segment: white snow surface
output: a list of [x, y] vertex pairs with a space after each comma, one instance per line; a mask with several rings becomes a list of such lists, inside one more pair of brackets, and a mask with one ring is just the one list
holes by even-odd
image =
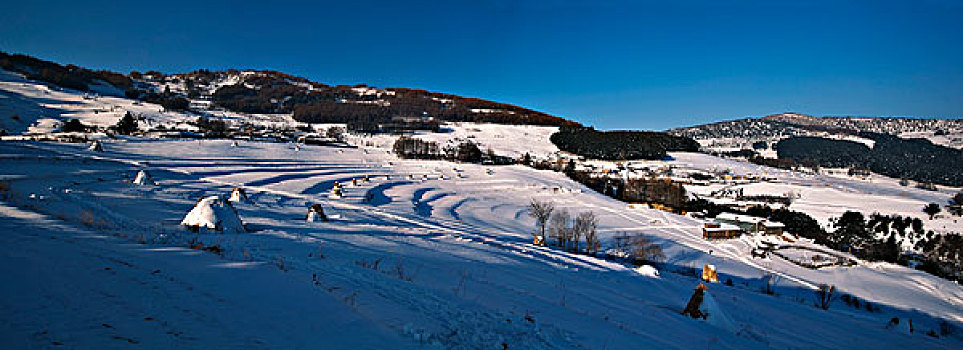
[[724, 312], [715, 299], [710, 291], [706, 290], [704, 293], [702, 302], [699, 307], [699, 311], [704, 315], [706, 315], [706, 322], [716, 327], [733, 333], [737, 331], [735, 324], [729, 316]]
[[[596, 193], [558, 173], [519, 166], [488, 166], [441, 161], [403, 160], [390, 153], [390, 136], [350, 137], [357, 149], [303, 145], [298, 152], [287, 143], [245, 142], [233, 148], [231, 140], [161, 140], [130, 137], [102, 140], [105, 152], [87, 152], [84, 144], [0, 141], [0, 270], [12, 283], [0, 284], [0, 335], [11, 348], [106, 348], [136, 346], [155, 348], [573, 348], [921, 348], [961, 348], [961, 336], [930, 338], [918, 330], [938, 330], [941, 320], [963, 328], [963, 287], [902, 265], [859, 263], [855, 266], [809, 270], [777, 257], [754, 258], [750, 253], [762, 239], [751, 237], [722, 241], [703, 240], [700, 220], [645, 208], [629, 209], [622, 203]], [[659, 266], [659, 278], [644, 276], [631, 265], [531, 244], [534, 225], [525, 208], [531, 199], [549, 200], [573, 213], [592, 210], [598, 217], [603, 250], [611, 249], [616, 232], [645, 233], [663, 248], [667, 260]], [[30, 119], [54, 105], [66, 108], [54, 116], [113, 125], [126, 108], [154, 108], [124, 99], [87, 101], [75, 92], [59, 91], [6, 74], [0, 80], [0, 92], [17, 102], [0, 106]], [[899, 187], [886, 178], [871, 182], [806, 176], [697, 154], [674, 154], [676, 164], [770, 174], [800, 188], [858, 191], [864, 202], [890, 203], [893, 197], [921, 202], [945, 199], [953, 189], [925, 192]], [[500, 154], [551, 154], [558, 150], [547, 140], [553, 128], [457, 124], [448, 133], [416, 135], [440, 141], [469, 136]], [[704, 264], [716, 265], [720, 280], [733, 279], [733, 285], [713, 284], [711, 314], [729, 316], [708, 322], [681, 315]], [[813, 288], [824, 282], [881, 308], [875, 313], [835, 303], [829, 311], [815, 308]], [[184, 230], [182, 222], [239, 228], [243, 217], [247, 232], [226, 235]], [[130, 173], [149, 166], [158, 186], [136, 186], [130, 182]], [[322, 203], [331, 222], [305, 222], [305, 206]], [[233, 208], [220, 197], [236, 187], [244, 187], [250, 200]], [[912, 321], [918, 332], [908, 335], [884, 326], [893, 317]], [[780, 276], [775, 295], [760, 293], [764, 273]], [[122, 107], [109, 113], [78, 110], [103, 101]], [[166, 123], [186, 116], [154, 110], [151, 119]], [[267, 123], [286, 123], [289, 117], [232, 116]], [[327, 198], [335, 182], [345, 184], [341, 198]], [[812, 196], [814, 209], [819, 195], [803, 192], [799, 205]], [[845, 207], [871, 208], [853, 198]], [[190, 249], [197, 242], [211, 250]]]

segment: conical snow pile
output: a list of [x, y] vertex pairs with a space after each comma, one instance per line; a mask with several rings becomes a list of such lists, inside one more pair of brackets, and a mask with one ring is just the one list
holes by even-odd
[[323, 207], [319, 204], [313, 204], [309, 209], [306, 218], [306, 222], [317, 222], [328, 221], [328, 217], [324, 214]]
[[682, 314], [695, 318], [700, 318], [704, 320], [708, 323], [718, 328], [732, 332], [736, 331], [735, 324], [728, 315], [724, 313], [705, 285], [700, 283], [695, 290]]
[[155, 186], [156, 184], [150, 175], [144, 170], [139, 170], [132, 184], [138, 185], [145, 186]]
[[96, 140], [91, 143], [87, 149], [88, 151], [97, 152], [103, 152], [103, 148], [101, 143]]
[[228, 201], [238, 203], [245, 203], [249, 200], [244, 189], [240, 187], [235, 187], [232, 191]]
[[218, 231], [227, 232], [246, 232], [243, 223], [238, 215], [236, 210], [231, 203], [220, 196], [211, 196], [200, 199], [193, 209], [186, 215], [180, 224], [190, 228], [195, 231], [199, 231], [201, 228]]

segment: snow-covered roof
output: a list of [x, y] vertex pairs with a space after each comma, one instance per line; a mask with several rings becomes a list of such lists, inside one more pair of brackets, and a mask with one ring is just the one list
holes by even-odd
[[733, 221], [745, 223], [753, 223], [753, 224], [762, 222], [767, 220], [766, 219], [758, 217], [729, 213], [721, 213], [715, 217], [716, 219], [721, 220]]
[[739, 230], [741, 229], [737, 226], [729, 224], [720, 224], [719, 227], [710, 227], [704, 228], [705, 231], [709, 232], [728, 231]]

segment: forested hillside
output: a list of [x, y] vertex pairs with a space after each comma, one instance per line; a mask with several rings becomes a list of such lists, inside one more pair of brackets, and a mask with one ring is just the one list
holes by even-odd
[[665, 157], [668, 151], [687, 151], [692, 152], [700, 150], [698, 143], [688, 137], [676, 136], [661, 132], [629, 131], [599, 131], [589, 127], [562, 127], [559, 131], [551, 136], [551, 141], [562, 150], [592, 159], [615, 160], [650, 159], [660, 159]]
[[937, 145], [923, 139], [903, 139], [892, 135], [864, 132], [856, 135], [876, 141], [872, 149], [860, 143], [812, 137], [795, 137], [782, 140], [775, 145], [779, 158], [788, 158], [797, 161], [814, 161], [821, 166], [834, 167], [847, 167], [854, 166], [867, 168], [874, 172], [896, 178], [906, 178], [918, 181], [957, 186], [963, 185], [963, 151]]

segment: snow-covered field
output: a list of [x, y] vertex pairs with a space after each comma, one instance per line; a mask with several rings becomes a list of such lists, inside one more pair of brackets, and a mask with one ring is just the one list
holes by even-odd
[[[155, 348], [617, 348], [960, 348], [961, 332], [936, 339], [922, 333], [938, 329], [941, 319], [963, 328], [963, 287], [899, 265], [859, 263], [855, 266], [810, 270], [778, 257], [752, 258], [750, 252], [762, 239], [751, 237], [727, 241], [703, 241], [698, 220], [649, 209], [634, 209], [589, 190], [558, 173], [519, 166], [492, 167], [437, 161], [402, 160], [389, 153], [390, 145], [385, 138], [351, 138], [357, 149], [256, 142], [154, 140], [130, 137], [103, 141], [104, 152], [89, 152], [85, 145], [32, 142], [0, 142], [0, 268], [9, 281], [0, 287], [0, 335], [11, 348], [45, 347], [97, 348], [139, 345]], [[534, 225], [525, 208], [531, 199], [549, 200], [571, 212], [592, 211], [598, 215], [605, 248], [618, 231], [647, 233], [663, 246], [667, 259], [657, 278], [626, 265], [531, 244]], [[246, 189], [249, 200], [236, 205], [248, 233], [193, 233], [177, 225], [201, 197], [229, 194], [237, 185]], [[497, 151], [551, 152], [547, 128], [460, 126], [447, 135], [474, 136]], [[716, 265], [721, 282], [731, 278], [733, 285], [709, 284], [710, 294], [735, 327], [728, 329], [680, 315], [699, 280], [691, 273], [705, 264]], [[814, 307], [814, 286], [827, 283], [881, 308], [874, 313], [837, 302], [828, 311]], [[737, 168], [746, 165], [698, 154], [675, 154], [676, 162]], [[839, 181], [868, 195], [889, 196], [888, 187]], [[917, 332], [910, 335], [885, 325], [893, 317], [912, 319]], [[329, 222], [306, 222], [304, 218], [311, 203], [324, 206]], [[777, 275], [776, 296], [760, 293], [765, 274]], [[157, 186], [134, 185], [130, 182], [142, 168], [151, 174]], [[345, 185], [343, 199], [327, 196], [336, 181]], [[37, 96], [23, 94], [15, 108], [26, 108]], [[914, 193], [910, 197], [922, 201], [948, 194]], [[440, 140], [447, 134], [419, 135]]]
[[[468, 343], [484, 347], [504, 342], [521, 347], [631, 347], [639, 342], [668, 347], [730, 346], [735, 347], [864, 347], [867, 333], [882, 347], [920, 343], [951, 348], [958, 340], [903, 335], [883, 327], [891, 316], [910, 317], [919, 329], [936, 329], [937, 318], [963, 321], [963, 292], [959, 286], [907, 268], [883, 264], [809, 271], [777, 258], [749, 259], [752, 241], [705, 242], [695, 220], [648, 209], [627, 210], [625, 205], [587, 191], [555, 191], [551, 188], [582, 189], [559, 174], [515, 166], [499, 167], [489, 176], [484, 166], [443, 162], [403, 161], [376, 149], [344, 149], [307, 146], [298, 151], [279, 143], [242, 143], [235, 148], [227, 141], [155, 141], [132, 139], [104, 143], [105, 153], [89, 153], [80, 144], [3, 144], [4, 168], [11, 198], [3, 218], [12, 228], [3, 257], [6, 266], [25, 254], [48, 262], [32, 274], [43, 283], [56, 283], [59, 274], [71, 274], [56, 261], [62, 250], [97, 249], [106, 260], [121, 259], [141, 270], [117, 262], [101, 264], [134, 275], [110, 287], [85, 279], [77, 282], [81, 293], [137, 294], [132, 303], [154, 303], [140, 280], [153, 278], [156, 260], [175, 259], [165, 270], [207, 282], [204, 297], [243, 300], [237, 293], [251, 293], [240, 282], [251, 269], [300, 285], [294, 291], [285, 284], [269, 287], [250, 314], [236, 316], [252, 325], [267, 321], [258, 313], [293, 302], [285, 293], [302, 293], [341, 302], [338, 307], [283, 316], [285, 323], [316, 322], [341, 309], [337, 322], [359, 319], [358, 336], [382, 329], [412, 345], [430, 343], [449, 348]], [[647, 232], [666, 247], [668, 261], [660, 278], [643, 277], [624, 265], [530, 245], [532, 225], [523, 208], [530, 198], [548, 199], [572, 211], [591, 210], [599, 214], [605, 239], [618, 230]], [[48, 315], [6, 332], [47, 329], [50, 340], [85, 345], [111, 340], [111, 333], [149, 343], [156, 334], [133, 325], [128, 333], [99, 326], [127, 322], [83, 310], [100, 308], [70, 297], [62, 314], [53, 307], [43, 308]], [[251, 233], [194, 235], [176, 226], [199, 197], [227, 193], [237, 184], [247, 188], [251, 202], [237, 205]], [[724, 278], [733, 278], [734, 286], [711, 285], [710, 290], [738, 327], [734, 335], [678, 314], [698, 280], [675, 272], [707, 264], [715, 264]], [[883, 307], [881, 312], [856, 311], [840, 305], [826, 312], [812, 307], [811, 285], [833, 282], [840, 289]], [[185, 320], [162, 320], [196, 334], [188, 339], [170, 338], [171, 345], [200, 346], [228, 341]], [[180, 248], [194, 239], [223, 248], [221, 256], [205, 253], [205, 263], [180, 261], [198, 252]], [[762, 272], [768, 270], [784, 275], [776, 297], [759, 293]], [[346, 182], [367, 175], [373, 180], [346, 189], [344, 199], [328, 199], [326, 195], [334, 181]], [[304, 223], [307, 205], [321, 202], [334, 219], [326, 223]], [[55, 236], [57, 242], [28, 255], [19, 236]], [[4, 301], [10, 317], [33, 313], [45, 301], [22, 302]], [[128, 183], [140, 168], [147, 168], [159, 185], [154, 188]], [[85, 323], [82, 329], [54, 329], [48, 323], [56, 319]], [[187, 292], [181, 300], [166, 301], [194, 311], [198, 297]], [[193, 276], [191, 265], [201, 266], [224, 281]], [[206, 305], [196, 310], [207, 318], [229, 317]], [[289, 344], [266, 336], [254, 338], [273, 347]], [[160, 318], [173, 311], [160, 307], [155, 317], [149, 308], [143, 317]], [[22, 214], [22, 208], [39, 211], [44, 217]], [[17, 215], [35, 217], [31, 225], [23, 224]], [[830, 336], [812, 337], [817, 332], [830, 332]]]

